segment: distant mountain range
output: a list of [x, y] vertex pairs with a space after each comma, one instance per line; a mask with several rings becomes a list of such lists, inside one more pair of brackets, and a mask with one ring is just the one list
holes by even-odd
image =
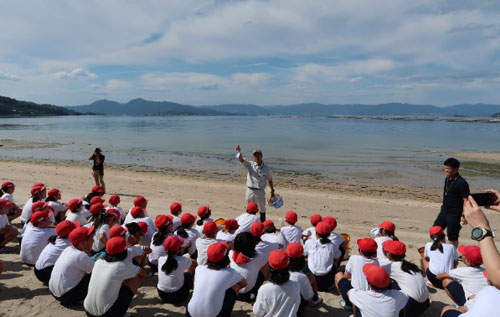
[[122, 103], [106, 100], [100, 100], [88, 105], [67, 107], [69, 109], [85, 113], [89, 112], [112, 115], [285, 115], [318, 116], [338, 115], [353, 116], [443, 116], [452, 117], [456, 116], [473, 117], [488, 117], [500, 112], [500, 105], [482, 104], [463, 104], [444, 107], [438, 107], [431, 105], [420, 105], [401, 103], [390, 103], [373, 105], [351, 104], [331, 104], [309, 103], [273, 106], [259, 106], [252, 104], [230, 104], [206, 106], [192, 106], [169, 102], [150, 101], [138, 98], [132, 100], [127, 103]]
[[37, 104], [32, 102], [22, 101], [17, 100], [9, 97], [0, 96], [0, 116], [5, 117], [18, 117], [41, 116], [56, 116], [73, 115], [77, 115], [81, 113], [63, 107], [59, 107], [54, 105], [42, 104]]

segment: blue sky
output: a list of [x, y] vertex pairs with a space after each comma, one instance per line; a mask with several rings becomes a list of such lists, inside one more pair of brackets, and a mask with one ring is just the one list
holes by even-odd
[[20, 99], [62, 105], [86, 104], [104, 98], [124, 102], [137, 97], [153, 100], [165, 100], [198, 105], [233, 103], [250, 103], [269, 105], [309, 102], [334, 103], [366, 103], [403, 102], [443, 106], [460, 103], [500, 103], [500, 1], [443, 1], [433, 0], [411, 1], [392, 0], [366, 1], [349, 0], [343, 1], [290, 0], [262, 1], [184, 0], [156, 1], [22, 1], [4, 0], [0, 6], [0, 94]]

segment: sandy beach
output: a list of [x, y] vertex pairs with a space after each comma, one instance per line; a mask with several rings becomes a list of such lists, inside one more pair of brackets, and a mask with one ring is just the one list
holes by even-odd
[[[286, 210], [295, 210], [300, 216], [298, 223], [303, 229], [310, 226], [308, 218], [311, 214], [332, 215], [338, 219], [337, 233], [350, 233], [352, 241], [368, 235], [369, 230], [384, 220], [394, 221], [397, 227], [396, 234], [408, 247], [407, 258], [417, 264], [419, 257], [417, 249], [428, 241], [428, 230], [438, 212], [441, 188], [419, 188], [404, 186], [346, 184], [338, 183], [327, 186], [319, 180], [289, 177], [281, 179], [275, 176], [276, 189], [284, 197], [285, 205], [282, 209], [268, 209], [268, 217], [280, 226]], [[135, 171], [131, 168], [107, 168], [105, 178], [108, 194], [117, 193], [122, 197], [120, 206], [129, 210], [136, 195], [144, 195], [149, 200], [148, 212], [151, 217], [168, 212], [169, 203], [182, 200], [185, 212], [195, 212], [200, 205], [209, 204], [215, 218], [236, 217], [244, 211], [245, 174], [222, 177], [202, 173], [186, 175], [180, 172]], [[7, 269], [0, 277], [0, 316], [84, 316], [83, 310], [69, 310], [58, 304], [35, 277], [31, 269], [20, 262], [18, 254], [0, 255], [7, 265]], [[20, 206], [29, 198], [28, 191], [34, 182], [43, 182], [49, 187], [56, 187], [62, 190], [63, 202], [87, 193], [93, 184], [89, 167], [69, 164], [0, 161], [1, 181], [10, 180], [16, 184], [15, 199]], [[147, 280], [133, 301], [129, 312], [134, 316], [182, 316], [186, 309], [161, 303], [156, 291], [156, 276]], [[339, 305], [340, 297], [330, 293], [321, 293], [325, 303], [318, 309], [307, 309], [306, 316], [350, 316]], [[443, 306], [452, 303], [443, 291], [431, 289], [431, 308], [425, 316], [438, 316]], [[251, 316], [251, 305], [237, 302], [233, 316]], [[494, 232], [500, 229], [500, 218], [487, 211]], [[471, 243], [469, 226], [462, 230], [462, 243]], [[8, 247], [17, 248], [17, 244], [11, 243]]]

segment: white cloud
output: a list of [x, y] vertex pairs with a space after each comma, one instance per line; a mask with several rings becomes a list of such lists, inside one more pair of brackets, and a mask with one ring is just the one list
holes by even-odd
[[17, 80], [21, 79], [19, 77], [12, 74], [1, 71], [0, 72], [0, 80]]
[[111, 79], [113, 80], [109, 80], [103, 85], [97, 84], [93, 84], [89, 86], [89, 88], [95, 91], [100, 92], [109, 92], [115, 90], [123, 89], [127, 88], [131, 86], [129, 82], [124, 81], [115, 79]]
[[364, 80], [364, 78], [360, 76], [355, 77], [351, 78], [348, 80], [352, 83], [360, 82]]
[[62, 71], [54, 74], [54, 75], [56, 79], [67, 79], [71, 80], [78, 79], [94, 79], [98, 77], [97, 74], [91, 72], [82, 68], [76, 68], [71, 71], [67, 72]]

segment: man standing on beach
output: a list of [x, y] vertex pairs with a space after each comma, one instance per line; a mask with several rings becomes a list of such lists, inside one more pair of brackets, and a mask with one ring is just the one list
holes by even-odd
[[257, 149], [253, 151], [254, 161], [250, 162], [244, 159], [241, 153], [240, 144], [235, 147], [237, 152], [236, 156], [240, 162], [247, 170], [247, 180], [246, 203], [255, 202], [258, 206], [259, 209], [261, 222], [265, 221], [266, 217], [266, 199], [265, 195], [266, 181], [268, 182], [271, 189], [271, 197], [274, 196], [274, 190], [271, 171], [269, 166], [265, 165], [262, 159], [263, 156], [261, 151]]
[[460, 162], [454, 158], [448, 158], [444, 163], [444, 169], [446, 176], [444, 184], [443, 199], [441, 210], [434, 223], [434, 224], [446, 229], [449, 242], [458, 248], [458, 243], [459, 233], [461, 229], [461, 223], [464, 199], [467, 199], [470, 193], [469, 186], [466, 180], [459, 175]]

